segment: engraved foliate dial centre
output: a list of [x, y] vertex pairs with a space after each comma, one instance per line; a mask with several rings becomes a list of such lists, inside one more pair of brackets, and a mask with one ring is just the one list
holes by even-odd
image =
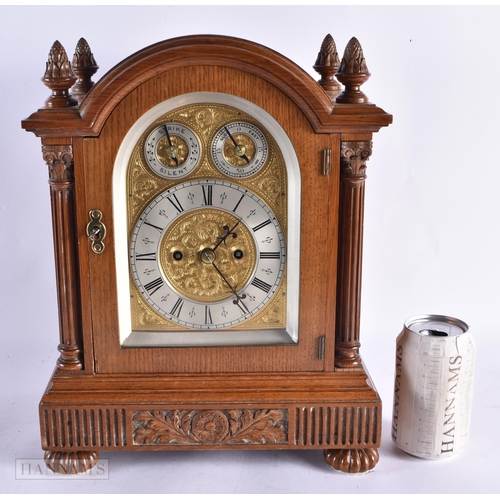
[[226, 139], [223, 148], [223, 155], [226, 162], [236, 167], [243, 167], [250, 163], [255, 158], [256, 147], [254, 142], [250, 136], [243, 134], [234, 134], [231, 139]]
[[184, 298], [199, 302], [218, 302], [232, 297], [234, 291], [238, 292], [245, 287], [253, 276], [257, 259], [256, 244], [249, 228], [237, 217], [223, 210], [213, 209], [197, 209], [180, 216], [166, 229], [159, 246], [159, 261], [163, 274], [175, 292]]
[[170, 137], [170, 141], [166, 136], [160, 139], [158, 142], [156, 153], [157, 157], [161, 163], [165, 166], [172, 168], [178, 167], [180, 165], [184, 164], [189, 154], [189, 148], [187, 142], [181, 137], [175, 135]]

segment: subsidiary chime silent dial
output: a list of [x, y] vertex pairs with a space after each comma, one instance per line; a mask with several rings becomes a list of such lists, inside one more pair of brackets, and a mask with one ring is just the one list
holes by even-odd
[[262, 168], [266, 161], [268, 156], [268, 146], [266, 138], [263, 132], [256, 126], [247, 122], [232, 122], [220, 128], [216, 134], [212, 142], [212, 158], [217, 168], [224, 174], [230, 177], [237, 178], [243, 178], [248, 177], [256, 173]]
[[198, 165], [201, 154], [200, 142], [196, 135], [190, 128], [183, 124], [174, 122], [170, 122], [158, 126], [148, 135], [144, 147], [144, 156], [149, 167], [158, 175], [166, 179], [170, 179], [181, 178], [188, 174]]

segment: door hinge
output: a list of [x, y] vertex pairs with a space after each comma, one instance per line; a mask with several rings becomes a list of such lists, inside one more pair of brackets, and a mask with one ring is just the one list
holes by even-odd
[[331, 150], [326, 148], [323, 152], [323, 175], [325, 176], [329, 176], [331, 171]]
[[325, 356], [325, 336], [320, 336], [318, 340], [318, 358], [322, 360]]

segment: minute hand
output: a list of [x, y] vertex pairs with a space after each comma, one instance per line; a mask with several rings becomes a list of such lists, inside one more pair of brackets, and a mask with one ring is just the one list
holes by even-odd
[[238, 304], [238, 302], [241, 302], [242, 306], [248, 311], [248, 310], [244, 303], [240, 301], [246, 298], [246, 294], [238, 295], [237, 291], [236, 290], [229, 282], [222, 273], [213, 261], [211, 261], [212, 266], [214, 267], [217, 272], [222, 278], [235, 296], [235, 298], [233, 301], [234, 304]]

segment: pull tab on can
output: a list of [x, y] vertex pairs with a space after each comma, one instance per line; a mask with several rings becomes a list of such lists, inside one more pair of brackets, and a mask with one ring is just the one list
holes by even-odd
[[419, 333], [422, 335], [426, 335], [440, 337], [444, 337], [448, 336], [448, 333], [439, 330], [425, 329], [424, 330], [420, 330]]

